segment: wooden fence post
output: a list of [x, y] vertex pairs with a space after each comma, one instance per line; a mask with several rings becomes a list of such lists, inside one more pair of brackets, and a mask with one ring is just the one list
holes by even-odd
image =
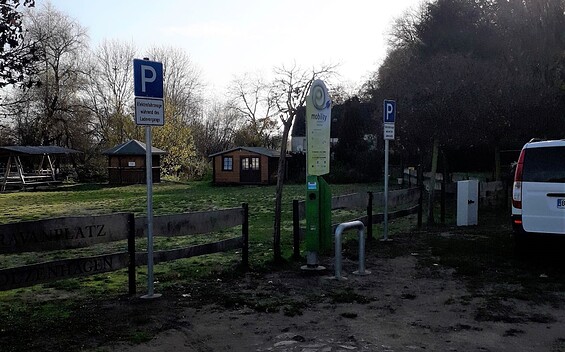
[[417, 182], [420, 192], [419, 198], [418, 201], [418, 215], [417, 224], [418, 228], [422, 228], [423, 208], [423, 194], [424, 190], [423, 177], [423, 173], [422, 164], [418, 165], [417, 174]]
[[440, 220], [442, 224], [445, 224], [446, 210], [446, 190], [447, 184], [448, 170], [447, 159], [444, 151], [442, 149], [442, 172], [443, 178], [442, 176], [441, 201], [441, 209]]
[[368, 191], [368, 195], [367, 216], [367, 239], [372, 241], [373, 237], [373, 227], [372, 229], [373, 221], [373, 193], [372, 191]]
[[441, 184], [440, 205], [440, 222], [445, 225], [446, 207], [446, 175], [444, 171], [443, 176], [443, 178]]
[[299, 201], [297, 200], [293, 200], [293, 254], [293, 258], [296, 259], [300, 259], [300, 229], [299, 206]]
[[248, 203], [242, 203], [243, 212], [242, 235], [243, 244], [242, 245], [242, 266], [245, 271], [249, 268], [249, 220], [248, 207]]
[[129, 226], [128, 233], [128, 252], [129, 256], [128, 277], [128, 291], [130, 295], [136, 295], [136, 267], [135, 236], [135, 220], [133, 212], [127, 216]]

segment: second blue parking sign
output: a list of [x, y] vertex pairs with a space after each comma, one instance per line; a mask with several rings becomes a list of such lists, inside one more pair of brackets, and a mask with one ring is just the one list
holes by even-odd
[[383, 113], [383, 121], [386, 123], [393, 123], [395, 122], [396, 112], [396, 102], [393, 100], [384, 100]]

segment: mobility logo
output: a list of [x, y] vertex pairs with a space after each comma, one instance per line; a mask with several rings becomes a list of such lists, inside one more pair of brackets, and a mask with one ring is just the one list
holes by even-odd
[[311, 114], [311, 120], [318, 121], [326, 122], [329, 116], [321, 112], [319, 112], [317, 113]]

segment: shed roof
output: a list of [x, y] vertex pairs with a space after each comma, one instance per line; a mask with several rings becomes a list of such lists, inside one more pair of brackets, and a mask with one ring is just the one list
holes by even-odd
[[[112, 148], [106, 150], [102, 152], [102, 154], [109, 155], [146, 155], [146, 144], [136, 140], [130, 140]], [[167, 152], [158, 148], [151, 146], [151, 151], [153, 155], [162, 155], [167, 154]]]
[[266, 148], [262, 147], [247, 147], [239, 146], [241, 147], [237, 147], [227, 150], [223, 151], [209, 155], [210, 158], [213, 157], [224, 154], [232, 152], [238, 150], [243, 150], [254, 153], [267, 156], [268, 157], [273, 157], [278, 158], [280, 155], [280, 151]]
[[80, 153], [82, 152], [76, 150], [57, 146], [0, 146], [0, 154], [3, 155], [15, 154], [22, 155], [45, 155], [43, 154], [58, 155]]

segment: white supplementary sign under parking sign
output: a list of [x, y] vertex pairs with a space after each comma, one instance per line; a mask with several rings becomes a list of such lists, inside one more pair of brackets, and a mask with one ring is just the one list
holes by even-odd
[[392, 123], [385, 123], [384, 126], [384, 140], [394, 140], [395, 138], [395, 125]]
[[163, 99], [139, 98], [135, 97], [135, 116], [137, 125], [149, 125], [164, 126], [164, 106]]

